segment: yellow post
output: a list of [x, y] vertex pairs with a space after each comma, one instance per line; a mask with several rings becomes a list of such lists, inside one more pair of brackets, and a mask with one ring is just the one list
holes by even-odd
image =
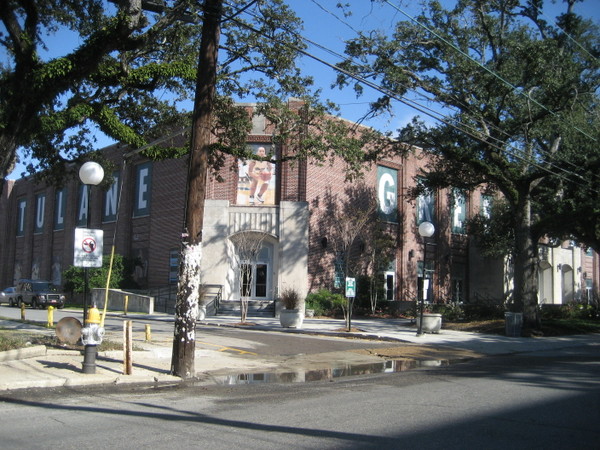
[[124, 315], [127, 315], [128, 308], [128, 304], [129, 296], [127, 295], [125, 295], [124, 304]]
[[146, 324], [145, 327], [145, 338], [146, 342], [150, 342], [151, 340], [151, 328], [149, 324]]
[[131, 375], [133, 366], [132, 355], [133, 340], [132, 335], [132, 320], [127, 320], [123, 322], [123, 347], [124, 355], [123, 360], [124, 366], [123, 373], [126, 375]]
[[20, 306], [21, 310], [21, 320], [24, 321], [25, 319], [25, 304], [22, 302]]
[[47, 314], [48, 316], [47, 321], [47, 325], [45, 325], [49, 328], [54, 326], [54, 322], [53, 315], [54, 308], [53, 306], [49, 306], [47, 310]]
[[[100, 327], [104, 328], [104, 323], [107, 312], [107, 310], [109, 299], [109, 288], [113, 265], [115, 251], [115, 247], [116, 246], [112, 245], [111, 250], [111, 255], [109, 265], [109, 269], [106, 283], [105, 294], [105, 300], [104, 304], [103, 313], [101, 317]], [[120, 199], [119, 203], [120, 205]], [[120, 198], [120, 194], [119, 197]]]

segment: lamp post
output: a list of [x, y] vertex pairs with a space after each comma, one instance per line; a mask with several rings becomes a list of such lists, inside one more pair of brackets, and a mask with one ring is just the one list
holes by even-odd
[[[86, 185], [87, 204], [86, 219], [86, 228], [90, 229], [90, 210], [91, 190], [91, 186], [100, 184], [104, 177], [104, 171], [101, 165], [93, 161], [88, 161], [82, 165], [79, 171], [79, 177], [83, 184]], [[84, 267], [84, 299], [83, 320], [85, 326], [87, 319], [88, 293], [88, 267]]]
[[[84, 265], [84, 304], [83, 315], [84, 327], [82, 330], [82, 340], [85, 346], [83, 368], [83, 372], [87, 374], [94, 374], [96, 369], [95, 363], [97, 350], [96, 345], [101, 342], [104, 331], [98, 324], [100, 323], [98, 311], [95, 307], [89, 311], [95, 313], [88, 318], [88, 302], [89, 288], [88, 265]], [[100, 184], [104, 177], [104, 171], [101, 165], [92, 161], [90, 161], [83, 164], [79, 171], [79, 177], [86, 187], [87, 204], [86, 219], [86, 228], [90, 230], [90, 212], [91, 186]]]
[[423, 265], [423, 286], [421, 290], [420, 307], [419, 315], [420, 315], [419, 325], [418, 327], [417, 336], [423, 335], [423, 324], [424, 302], [426, 284], [425, 281], [427, 278], [427, 268], [426, 270], [427, 262], [427, 238], [431, 237], [434, 233], [435, 229], [434, 225], [430, 222], [425, 221], [421, 223], [418, 228], [418, 233], [423, 239], [424, 248]]

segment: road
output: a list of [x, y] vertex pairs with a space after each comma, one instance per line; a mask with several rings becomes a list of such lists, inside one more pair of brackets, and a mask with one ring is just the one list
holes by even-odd
[[485, 358], [439, 368], [380, 375], [368, 375], [305, 383], [271, 383], [229, 386], [196, 386], [165, 388], [112, 387], [92, 390], [84, 388], [4, 393], [0, 398], [0, 440], [3, 448], [40, 448], [83, 449], [91, 448], [216, 449], [342, 448], [499, 449], [597, 449], [600, 439], [600, 361], [595, 347], [580, 347], [567, 350]]
[[[367, 340], [331, 338], [283, 333], [267, 333], [237, 328], [210, 326], [199, 324], [196, 330], [196, 349], [219, 350], [234, 353], [248, 353], [263, 357], [321, 353], [343, 351], [357, 349], [395, 347], [397, 343], [376, 342]], [[174, 322], [165, 315], [162, 320], [148, 320], [132, 313], [128, 316], [108, 315], [105, 324], [108, 340], [112, 337], [122, 338], [124, 320], [132, 320], [134, 336], [142, 341], [145, 331], [145, 325], [150, 325], [152, 342], [170, 343], [165, 345], [169, 346], [172, 341], [174, 329]], [[26, 319], [42, 323], [47, 320], [47, 311], [34, 309], [26, 308]], [[55, 324], [63, 317], [74, 317], [81, 321], [83, 313], [79, 310], [54, 310], [54, 317]], [[20, 319], [20, 309], [3, 305], [0, 308], [0, 317]]]

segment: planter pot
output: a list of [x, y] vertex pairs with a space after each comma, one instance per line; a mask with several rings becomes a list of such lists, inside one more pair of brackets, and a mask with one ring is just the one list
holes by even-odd
[[302, 326], [304, 315], [303, 311], [299, 309], [295, 309], [291, 310], [283, 309], [280, 313], [280, 322], [282, 327], [287, 328], [301, 328]]
[[[438, 333], [441, 328], [442, 322], [442, 314], [436, 313], [423, 313], [423, 322], [422, 331], [425, 333]], [[420, 315], [417, 315], [416, 321], [417, 325], [417, 328], [419, 328], [420, 322]]]
[[305, 317], [309, 318], [313, 318], [314, 316], [314, 310], [312, 309], [306, 309], [305, 312]]
[[202, 305], [198, 307], [198, 311], [197, 320], [205, 320], [206, 314], [206, 305]]

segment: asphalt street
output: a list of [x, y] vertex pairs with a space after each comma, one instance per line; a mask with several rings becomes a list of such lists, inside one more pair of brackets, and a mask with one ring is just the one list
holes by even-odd
[[596, 347], [575, 346], [568, 349], [532, 352], [525, 354], [493, 356], [435, 368], [425, 368], [400, 373], [368, 374], [332, 380], [300, 383], [255, 383], [240, 385], [105, 386], [93, 388], [77, 387], [36, 391], [24, 390], [0, 394], [0, 441], [4, 448], [48, 449], [137, 448], [172, 449], [202, 448], [213, 449], [272, 449], [287, 448], [310, 449], [414, 448], [427, 449], [596, 449], [600, 438], [600, 366]]

